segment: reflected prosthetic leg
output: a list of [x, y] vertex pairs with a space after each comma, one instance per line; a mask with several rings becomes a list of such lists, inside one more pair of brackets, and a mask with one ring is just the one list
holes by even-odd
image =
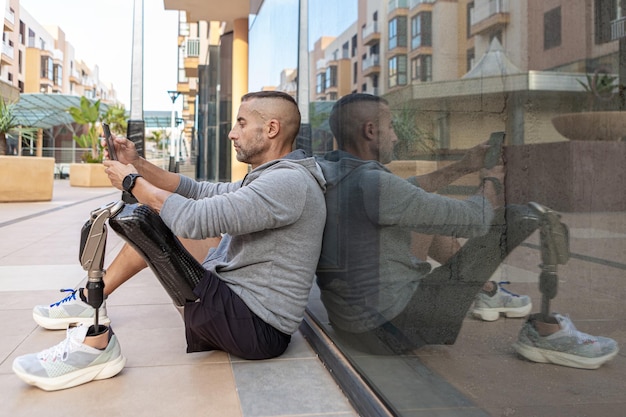
[[569, 258], [569, 238], [566, 225], [561, 223], [559, 214], [548, 208], [534, 202], [527, 205], [512, 205], [496, 212], [496, 218], [490, 230], [486, 235], [470, 239], [447, 263], [435, 269], [420, 282], [420, 286], [402, 313], [386, 324], [395, 330], [383, 329], [385, 335], [392, 333], [394, 342], [401, 349], [408, 350], [427, 344], [453, 344], [461, 328], [463, 320], [476, 295], [506, 257], [536, 230], [540, 231], [542, 260], [539, 287], [542, 294], [542, 317], [547, 318], [550, 313], [550, 300], [556, 296], [558, 279], [556, 273], [557, 265], [566, 263]]
[[124, 204], [121, 200], [101, 207], [91, 212], [90, 218], [83, 226], [81, 232], [81, 237], [79, 259], [82, 266], [88, 273], [88, 281], [86, 286], [87, 292], [87, 303], [95, 309], [94, 324], [88, 331], [87, 335], [94, 336], [102, 333], [106, 331], [107, 327], [99, 324], [99, 309], [103, 303], [104, 299], [104, 284], [103, 280], [104, 272], [103, 266], [107, 234], [106, 220], [114, 216], [120, 211]]
[[182, 307], [188, 302], [192, 302], [198, 299], [193, 290], [207, 271], [202, 266], [184, 247], [153, 209], [147, 206], [139, 204], [126, 204], [117, 215], [109, 220], [109, 225], [132, 247], [136, 250], [152, 270], [176, 305]]
[[541, 271], [539, 279], [539, 287], [542, 294], [541, 317], [545, 320], [550, 314], [550, 300], [556, 297], [558, 284], [557, 269], [558, 264], [566, 264], [570, 257], [569, 244], [569, 232], [567, 226], [560, 221], [560, 214], [548, 208], [536, 203], [529, 203], [530, 206], [540, 213], [540, 235], [542, 264], [540, 265]]

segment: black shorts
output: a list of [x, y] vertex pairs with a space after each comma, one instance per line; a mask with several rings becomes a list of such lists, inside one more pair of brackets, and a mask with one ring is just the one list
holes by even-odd
[[187, 353], [214, 350], [221, 350], [244, 359], [267, 359], [279, 356], [285, 351], [290, 341], [291, 336], [280, 331], [260, 319], [223, 281], [207, 271], [205, 275], [193, 291], [200, 299], [196, 302], [189, 302], [185, 304], [184, 315], [186, 329]]

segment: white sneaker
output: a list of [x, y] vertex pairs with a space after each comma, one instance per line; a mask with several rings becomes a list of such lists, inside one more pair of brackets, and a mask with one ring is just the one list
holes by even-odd
[[[62, 289], [61, 292], [71, 292], [71, 294], [58, 302], [48, 305], [38, 305], [33, 308], [33, 318], [37, 324], [44, 328], [52, 330], [67, 329], [69, 325], [82, 324], [90, 325], [94, 323], [95, 309], [83, 299], [82, 288], [77, 290], [67, 289]], [[107, 325], [111, 322], [107, 315], [106, 304], [104, 300], [99, 310], [99, 324]]]
[[564, 366], [586, 369], [596, 369], [616, 356], [619, 350], [618, 346], [615, 340], [606, 337], [594, 336], [578, 331], [573, 324], [569, 317], [558, 314], [553, 314], [559, 325], [560, 330], [548, 336], [540, 336], [533, 324], [536, 317], [531, 316], [520, 331], [518, 341], [512, 346], [519, 354], [530, 361], [542, 363], [552, 363]]
[[69, 388], [95, 380], [105, 379], [115, 376], [125, 367], [126, 359], [122, 356], [120, 346], [111, 328], [109, 328], [109, 340], [107, 346], [103, 351], [83, 344], [90, 326], [81, 325], [67, 329], [66, 339], [57, 345], [35, 354], [30, 354], [18, 357], [14, 360], [12, 369], [23, 381], [47, 391], [59, 390]]
[[529, 296], [523, 295], [519, 295], [509, 292], [501, 286], [510, 283], [506, 281], [498, 282], [493, 284], [497, 286], [496, 292], [492, 297], [482, 291], [476, 296], [472, 314], [485, 321], [496, 321], [503, 313], [506, 317], [513, 318], [518, 318], [527, 316], [533, 307]]

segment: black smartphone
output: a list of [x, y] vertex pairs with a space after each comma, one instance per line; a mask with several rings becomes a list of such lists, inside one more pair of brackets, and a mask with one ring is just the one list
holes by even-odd
[[109, 125], [106, 123], [102, 123], [102, 125], [104, 133], [107, 146], [108, 153], [109, 155], [109, 159], [117, 161], [117, 158], [113, 141]]
[[502, 148], [504, 140], [505, 134], [504, 132], [495, 132], [491, 134], [491, 135], [487, 143], [490, 146], [486, 153], [484, 161], [484, 168], [491, 169], [496, 166], [500, 159], [502, 152]]

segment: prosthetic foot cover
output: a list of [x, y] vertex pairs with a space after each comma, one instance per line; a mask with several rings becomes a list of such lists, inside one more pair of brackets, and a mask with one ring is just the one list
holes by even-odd
[[130, 245], [135, 248], [155, 274], [176, 305], [182, 306], [189, 301], [194, 301], [198, 298], [192, 291], [207, 271], [202, 266], [183, 246], [154, 210], [147, 206], [138, 204], [126, 204], [124, 208], [115, 216], [109, 219], [109, 225]]

